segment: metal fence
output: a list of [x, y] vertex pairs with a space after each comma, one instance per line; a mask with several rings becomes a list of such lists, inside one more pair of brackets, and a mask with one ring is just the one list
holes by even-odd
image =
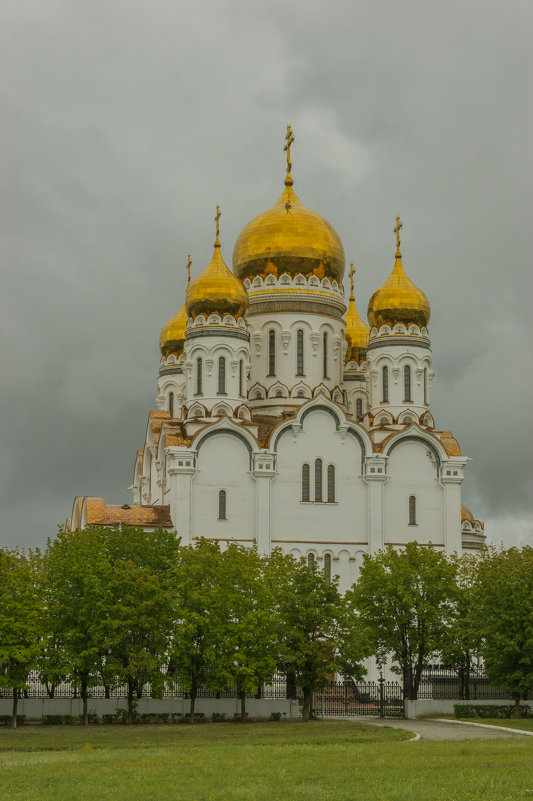
[[[394, 710], [404, 701], [401, 681], [373, 682], [354, 682], [346, 680], [330, 682], [322, 692], [314, 694], [313, 707], [316, 711], [326, 714], [379, 714], [384, 707]], [[491, 684], [482, 668], [470, 668], [469, 672], [437, 665], [429, 665], [424, 668], [418, 691], [418, 699], [455, 699], [480, 700], [511, 699], [507, 693]], [[33, 670], [28, 679], [28, 689], [20, 692], [22, 698], [79, 698], [79, 692], [70, 681], [63, 681], [53, 685], [42, 681], [39, 673]], [[263, 685], [258, 695], [246, 694], [247, 698], [283, 699], [288, 698], [302, 700], [301, 689], [284, 675], [277, 675], [267, 684]], [[127, 694], [126, 686], [115, 683], [108, 686], [100, 685], [89, 688], [90, 698], [124, 698]], [[198, 698], [240, 698], [240, 690], [234, 686], [215, 691], [204, 686], [198, 692]], [[188, 692], [180, 687], [177, 680], [169, 679], [165, 684], [161, 697], [167, 699], [188, 698]], [[152, 687], [147, 683], [137, 697], [151, 697]], [[0, 691], [0, 697], [11, 696], [11, 690]]]
[[483, 700], [512, 699], [510, 695], [503, 690], [493, 685], [485, 674], [482, 667], [472, 667], [467, 670], [450, 668], [440, 665], [429, 665], [424, 668], [418, 691], [418, 699], [450, 699]]

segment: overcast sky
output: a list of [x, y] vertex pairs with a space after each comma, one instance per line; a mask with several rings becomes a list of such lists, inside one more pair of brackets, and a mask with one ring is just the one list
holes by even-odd
[[394, 0], [263, 0], [3, 0], [0, 18], [1, 181], [1, 452], [0, 544], [42, 545], [70, 515], [75, 494], [103, 496], [107, 503], [129, 502], [135, 450], [143, 445], [148, 410], [155, 407], [159, 331], [184, 300], [186, 253], [192, 252], [194, 278], [208, 263], [212, 251], [215, 204], [220, 202], [223, 255], [229, 265], [235, 237], [250, 218], [275, 202], [283, 187], [283, 139], [288, 121], [294, 128], [293, 173], [299, 198], [334, 224], [356, 269], [357, 306], [364, 317], [370, 294], [385, 280], [393, 267], [393, 229], [396, 213], [403, 219], [402, 248], [406, 272], [429, 296], [434, 369], [432, 408], [438, 428], [451, 429], [471, 461], [463, 497], [493, 542], [532, 543], [532, 281], [531, 277], [532, 7], [530, 0]]

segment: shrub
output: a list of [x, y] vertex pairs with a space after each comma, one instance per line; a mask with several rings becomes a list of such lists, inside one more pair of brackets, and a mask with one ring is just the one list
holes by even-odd
[[[12, 715], [0, 715], [0, 725], [5, 726], [11, 726]], [[25, 720], [26, 715], [16, 715], [17, 726], [23, 725]]]
[[[516, 708], [514, 704], [497, 705], [491, 704], [454, 704], [454, 714], [457, 719], [465, 718], [492, 719], [507, 719], [514, 716]], [[519, 705], [520, 717], [525, 718], [531, 716], [531, 707], [528, 705]]]
[[226, 720], [226, 713], [221, 713], [213, 712], [211, 718], [211, 722], [216, 723], [225, 722]]
[[272, 721], [276, 721], [276, 722], [281, 720], [281, 712], [272, 712], [270, 716], [270, 718]]

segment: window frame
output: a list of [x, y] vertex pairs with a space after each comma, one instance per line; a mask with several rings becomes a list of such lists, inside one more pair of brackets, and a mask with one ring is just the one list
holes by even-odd
[[199, 356], [196, 361], [196, 395], [203, 395], [203, 359]]
[[217, 395], [227, 395], [226, 384], [226, 359], [223, 355], [218, 358], [218, 379], [217, 388], [218, 386]]
[[310, 464], [305, 462], [302, 466], [301, 479], [301, 502], [309, 503], [311, 499], [310, 492]]
[[227, 491], [223, 489], [219, 490], [218, 497], [218, 520], [227, 520]]
[[323, 570], [327, 581], [330, 582], [332, 578], [332, 555], [327, 551], [324, 555], [324, 559]]
[[389, 370], [387, 365], [382, 366], [382, 403], [389, 403]]
[[410, 365], [406, 364], [403, 369], [404, 379], [404, 403], [412, 403], [412, 371]]
[[270, 329], [268, 333], [268, 376], [276, 376], [276, 333], [275, 329]]
[[416, 526], [417, 524], [416, 495], [410, 495], [408, 501], [408, 518], [409, 522], [408, 523], [409, 526]]
[[323, 503], [323, 482], [322, 473], [323, 463], [321, 458], [316, 458], [314, 465], [314, 503]]
[[296, 333], [296, 376], [304, 376], [304, 333], [303, 329], [298, 329]]
[[324, 330], [323, 335], [323, 379], [329, 380], [328, 371], [328, 332]]
[[171, 391], [168, 396], [169, 413], [171, 418], [175, 417], [174, 416], [174, 393]]
[[336, 501], [335, 471], [335, 467], [333, 464], [329, 464], [327, 468], [327, 503], [335, 503]]

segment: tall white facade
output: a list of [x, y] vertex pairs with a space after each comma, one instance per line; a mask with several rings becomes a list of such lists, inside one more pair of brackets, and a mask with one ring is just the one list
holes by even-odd
[[451, 553], [482, 547], [484, 525], [461, 505], [461, 486], [468, 461], [450, 432], [439, 428], [431, 413], [430, 392], [433, 375], [428, 327], [429, 302], [403, 271], [397, 219], [397, 254], [391, 277], [372, 297], [369, 306], [370, 329], [360, 319], [354, 306], [353, 271], [348, 305], [343, 292], [344, 250], [332, 226], [301, 203], [293, 190], [289, 156], [285, 190], [275, 206], [249, 223], [236, 241], [232, 273], [223, 262], [217, 231], [213, 261], [189, 287], [184, 306], [162, 331], [156, 411], [150, 412], [144, 446], [136, 452], [131, 505], [112, 506], [89, 496], [76, 497], [70, 526], [127, 522], [151, 528], [162, 524], [176, 529], [185, 545], [204, 538], [247, 545], [267, 554], [274, 548], [320, 565], [329, 574], [338, 575], [343, 591], [355, 581], [365, 553], [374, 553], [388, 543], [399, 547], [413, 539]]

